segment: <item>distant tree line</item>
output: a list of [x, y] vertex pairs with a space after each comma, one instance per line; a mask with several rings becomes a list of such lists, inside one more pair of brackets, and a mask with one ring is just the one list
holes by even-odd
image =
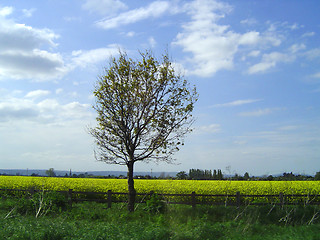
[[[296, 174], [296, 175], [291, 172], [286, 174], [286, 172], [281, 175], [273, 176], [274, 175], [256, 176], [250, 176], [248, 172], [243, 175], [236, 174], [232, 175], [226, 175], [222, 173], [221, 169], [208, 170], [194, 169], [190, 169], [188, 173], [183, 171], [178, 172], [175, 177], [170, 176], [163, 172], [159, 176], [141, 175], [135, 175], [134, 178], [139, 179], [168, 179], [191, 180], [237, 180], [266, 181], [300, 181], [313, 180], [320, 181], [320, 171], [316, 172], [315, 176]], [[100, 178], [107, 179], [111, 178], [116, 179], [124, 179], [127, 177], [123, 175], [116, 176], [112, 175], [103, 176], [99, 176], [86, 173], [88, 172], [78, 174], [72, 173], [70, 169], [70, 172], [65, 174], [63, 177], [70, 178]], [[57, 176], [53, 168], [51, 168], [45, 171], [47, 177], [57, 177]], [[34, 173], [30, 176], [41, 176], [41, 175]], [[7, 174], [0, 174], [1, 175], [9, 175]], [[20, 175], [19, 173], [15, 175]]]
[[260, 176], [254, 177], [256, 176], [250, 176], [248, 172], [246, 172], [243, 176], [236, 173], [237, 174], [226, 176], [228, 175], [224, 175], [220, 169], [216, 170], [208, 170], [194, 169], [190, 169], [188, 174], [184, 171], [177, 173], [176, 178], [176, 179], [180, 179], [203, 180], [242, 180], [265, 181], [296, 181], [315, 180], [319, 181], [320, 179], [320, 172], [316, 172], [315, 176], [303, 175], [300, 174], [296, 175], [291, 172], [290, 173], [286, 173], [286, 172], [281, 175], [277, 176], [270, 175]]
[[223, 175], [221, 170], [219, 168], [218, 170], [214, 169], [213, 171], [211, 170], [192, 169], [190, 169], [188, 175], [187, 173], [183, 171], [179, 172], [176, 176], [177, 179], [183, 179], [202, 180], [223, 180]]

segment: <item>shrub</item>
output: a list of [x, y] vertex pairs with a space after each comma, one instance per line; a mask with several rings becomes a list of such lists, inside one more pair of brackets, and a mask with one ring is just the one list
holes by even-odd
[[32, 195], [27, 195], [23, 197], [20, 198], [16, 203], [14, 208], [16, 212], [22, 215], [36, 214], [34, 215], [38, 217], [52, 213], [60, 212], [67, 209], [69, 205], [68, 204], [68, 200], [63, 194], [56, 192], [47, 192], [41, 191], [43, 192], [38, 192]]
[[156, 213], [164, 213], [166, 209], [166, 202], [157, 194], [152, 194], [150, 199], [146, 201], [146, 205], [145, 210], [149, 212]]

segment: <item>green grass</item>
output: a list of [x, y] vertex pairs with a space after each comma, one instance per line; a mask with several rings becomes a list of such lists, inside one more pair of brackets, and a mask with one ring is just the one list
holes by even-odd
[[[287, 239], [320, 240], [320, 221], [316, 218], [320, 213], [320, 207], [310, 206], [293, 207], [251, 206], [241, 208], [217, 206], [197, 206], [195, 210], [189, 206], [169, 205], [164, 213], [154, 213], [146, 211], [146, 204], [138, 204], [135, 213], [128, 213], [125, 204], [113, 204], [111, 209], [107, 209], [105, 204], [89, 202], [74, 204], [72, 208], [54, 208], [54, 211], [49, 211], [36, 219], [36, 210], [40, 206], [34, 203], [31, 207], [27, 200], [9, 198], [0, 200], [0, 239], [19, 239], [23, 240], [34, 239], [46, 239], [50, 240], [67, 239], [92, 239], [101, 240], [105, 239], [126, 240], [164, 240], [169, 239], [180, 240], [233, 239], [250, 239]], [[17, 206], [21, 206], [19, 212]]]

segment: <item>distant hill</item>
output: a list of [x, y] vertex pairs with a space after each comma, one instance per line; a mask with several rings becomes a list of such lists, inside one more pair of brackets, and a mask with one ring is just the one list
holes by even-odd
[[[31, 176], [32, 174], [36, 174], [42, 176], [46, 176], [46, 171], [48, 170], [30, 169], [0, 169], [0, 175], [11, 175], [16, 176], [14, 175], [23, 176]], [[87, 172], [72, 171], [72, 174], [77, 174], [77, 175], [81, 174], [85, 174], [97, 176], [115, 176], [117, 177], [121, 175], [126, 176], [127, 172], [125, 171], [85, 171]], [[158, 177], [161, 175], [169, 176], [171, 177], [175, 177], [177, 173], [178, 172], [152, 172], [152, 177]], [[62, 176], [69, 175], [70, 171], [64, 170], [54, 170], [57, 176]], [[134, 175], [137, 176], [141, 175], [143, 176], [147, 175], [151, 175], [151, 173], [149, 172], [135, 172]]]

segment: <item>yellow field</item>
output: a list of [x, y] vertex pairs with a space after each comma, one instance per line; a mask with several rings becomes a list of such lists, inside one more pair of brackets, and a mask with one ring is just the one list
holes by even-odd
[[[168, 193], [189, 194], [194, 191], [198, 194], [234, 194], [238, 191], [242, 194], [267, 194], [271, 195], [278, 194], [281, 192], [288, 195], [295, 194], [320, 194], [320, 181], [212, 181], [190, 180], [149, 180], [135, 179], [135, 186], [137, 193], [147, 193], [151, 191], [158, 193]], [[74, 191], [97, 192], [106, 192], [109, 190], [116, 192], [127, 192], [127, 180], [123, 179], [98, 179], [76, 178], [60, 178], [38, 177], [8, 176], [0, 176], [0, 188], [13, 189], [29, 189], [33, 187], [40, 190], [45, 190], [66, 191], [69, 189], [73, 189]]]

